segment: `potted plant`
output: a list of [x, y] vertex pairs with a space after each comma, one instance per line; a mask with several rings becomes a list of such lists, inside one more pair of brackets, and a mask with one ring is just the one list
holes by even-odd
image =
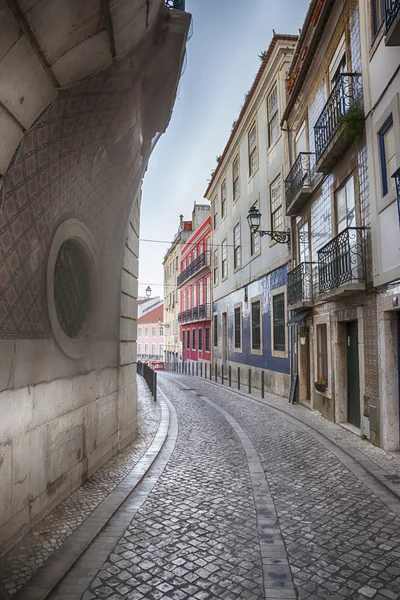
[[307, 344], [306, 343], [307, 332], [303, 331], [302, 331], [298, 333], [298, 336], [300, 340], [300, 344], [303, 345]]
[[318, 378], [314, 385], [315, 385], [315, 389], [320, 392], [325, 392], [328, 386], [328, 381], [326, 377], [318, 377]]

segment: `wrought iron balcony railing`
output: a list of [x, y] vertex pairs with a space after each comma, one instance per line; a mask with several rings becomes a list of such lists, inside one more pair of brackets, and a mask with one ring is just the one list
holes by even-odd
[[288, 296], [288, 304], [293, 305], [300, 302], [309, 303], [313, 302], [312, 277], [312, 262], [302, 262], [293, 269], [288, 272], [288, 280], [287, 284]]
[[288, 209], [299, 192], [304, 188], [312, 188], [315, 173], [314, 168], [314, 164], [312, 160], [314, 154], [307, 152], [301, 152], [298, 156], [285, 180], [285, 188], [286, 208]]
[[386, 32], [389, 30], [392, 24], [395, 20], [400, 11], [400, 0], [386, 0], [385, 12], [385, 16]]
[[398, 208], [399, 222], [400, 225], [400, 168], [399, 168], [393, 173], [392, 177], [394, 178], [396, 191], [397, 205]]
[[165, 4], [168, 8], [184, 11], [185, 11], [185, 0], [164, 0]]
[[203, 304], [198, 306], [179, 313], [178, 318], [178, 323], [186, 323], [205, 320], [211, 318], [211, 304]]
[[352, 73], [344, 73], [339, 76], [338, 80], [329, 97], [314, 127], [315, 150], [316, 156], [316, 164], [318, 162], [337, 132], [341, 124], [341, 118], [345, 117], [352, 108], [362, 108], [362, 82], [360, 74]]
[[188, 265], [184, 270], [177, 278], [177, 286], [180, 287], [183, 283], [189, 279], [198, 272], [204, 267], [210, 265], [210, 252], [205, 251], [201, 254]]
[[341, 232], [327, 244], [318, 251], [318, 273], [319, 293], [323, 293], [338, 287], [346, 283], [365, 283], [365, 228], [356, 227], [354, 228], [347, 228]]

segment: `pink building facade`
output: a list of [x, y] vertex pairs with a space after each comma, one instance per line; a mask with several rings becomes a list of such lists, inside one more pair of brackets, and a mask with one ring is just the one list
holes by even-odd
[[209, 214], [188, 239], [182, 249], [180, 272], [177, 283], [180, 291], [180, 312], [178, 318], [180, 331], [181, 353], [181, 360], [192, 368], [191, 363], [199, 363], [197, 369], [205, 367], [205, 363], [211, 366], [211, 314], [212, 310], [211, 283], [211, 218]]
[[144, 361], [151, 360], [164, 360], [164, 329], [162, 324], [163, 318], [163, 303], [160, 306], [146, 313], [138, 319], [137, 340], [137, 346], [138, 360]]

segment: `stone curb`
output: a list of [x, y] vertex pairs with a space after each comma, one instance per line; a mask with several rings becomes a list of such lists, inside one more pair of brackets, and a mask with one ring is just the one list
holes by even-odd
[[[170, 422], [170, 411], [166, 402], [161, 400], [161, 416], [159, 428], [149, 448], [139, 461], [116, 487], [75, 530], [24, 586], [17, 591], [11, 600], [44, 600], [50, 596], [93, 543], [103, 530], [110, 525], [111, 520], [144, 478], [160, 453], [166, 443]], [[112, 531], [108, 532], [112, 535]]]
[[[400, 484], [394, 484], [386, 479], [384, 470], [367, 457], [360, 451], [352, 445], [341, 441], [340, 446], [332, 435], [322, 429], [317, 427], [301, 417], [271, 403], [267, 399], [257, 398], [228, 386], [204, 378], [196, 377], [197, 380], [230, 392], [247, 399], [267, 406], [272, 409], [281, 413], [301, 424], [308, 429], [313, 431], [320, 437], [325, 438], [326, 441], [345, 454], [364, 470], [370, 477], [394, 497], [396, 502], [394, 505], [393, 497], [391, 502], [387, 499], [383, 500], [395, 513], [400, 515], [400, 506], [396, 505], [400, 498]], [[340, 457], [337, 451], [335, 455], [350, 469], [349, 462]], [[359, 478], [360, 476], [355, 469], [351, 469]], [[189, 375], [179, 374], [177, 375], [188, 377]], [[377, 494], [376, 488], [372, 490]]]

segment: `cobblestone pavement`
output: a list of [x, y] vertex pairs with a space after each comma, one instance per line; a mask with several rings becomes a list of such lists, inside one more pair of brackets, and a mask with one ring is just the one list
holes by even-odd
[[202, 394], [208, 395], [235, 418], [250, 436], [262, 462], [275, 504], [299, 598], [360, 599], [372, 598], [379, 600], [400, 598], [400, 518], [383, 502], [332, 453], [323, 448], [309, 433], [301, 429], [284, 415], [261, 404], [253, 403], [220, 387], [213, 386], [198, 379], [176, 378]]
[[[305, 413], [297, 411], [304, 423], [294, 421], [292, 407], [287, 411], [276, 397], [267, 398], [271, 406], [251, 401], [229, 390], [193, 377], [163, 374], [159, 378], [159, 386], [173, 404], [172, 413], [177, 415], [178, 428], [170, 432], [166, 445], [155, 462], [164, 461], [147, 495], [135, 490], [131, 496], [131, 506], [136, 495], [141, 497], [137, 510], [130, 512], [129, 503], [120, 508], [129, 527], [115, 538], [115, 546], [105, 562], [94, 557], [94, 543], [87, 553], [89, 559], [92, 550], [92, 567], [83, 600], [216, 600], [315, 599], [340, 600], [344, 598], [384, 600], [400, 599], [400, 502], [343, 452], [305, 424]], [[370, 456], [385, 466], [398, 459], [373, 448]], [[73, 600], [78, 589], [65, 589], [53, 598]], [[327, 429], [340, 445], [341, 438], [338, 426], [329, 424]], [[343, 429], [345, 442], [352, 446], [347, 436], [355, 436]], [[361, 443], [359, 451], [369, 445]]]
[[99, 504], [120, 482], [135, 465], [144, 454], [150, 445], [158, 428], [160, 419], [160, 408], [153, 400], [144, 381], [138, 376], [138, 439], [118, 455], [112, 459], [94, 475], [81, 487], [40, 522], [7, 553], [0, 560], [0, 600], [9, 598], [34, 575], [34, 574]]

